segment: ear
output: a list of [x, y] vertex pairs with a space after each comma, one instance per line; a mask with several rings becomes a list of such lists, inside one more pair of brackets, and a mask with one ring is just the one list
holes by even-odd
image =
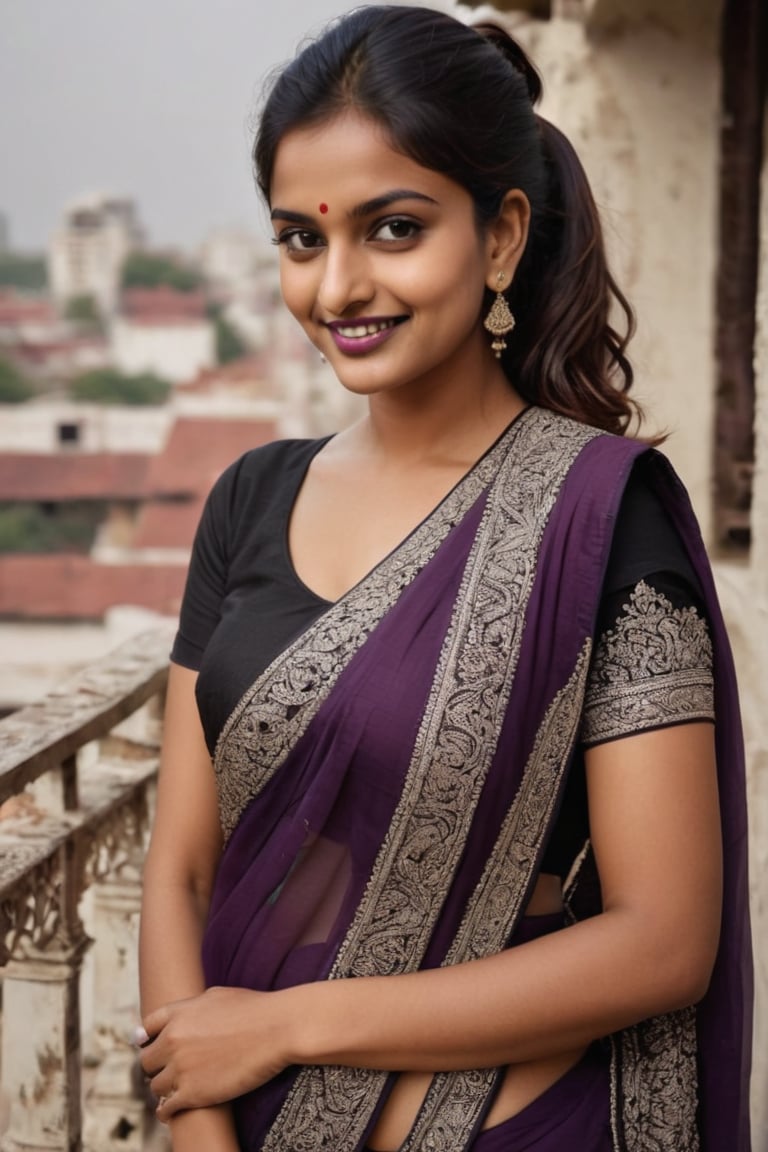
[[487, 227], [486, 242], [486, 287], [498, 292], [501, 281], [500, 273], [505, 273], [503, 287], [508, 287], [513, 279], [527, 243], [531, 213], [530, 203], [525, 193], [518, 189], [512, 189], [505, 195], [498, 217]]

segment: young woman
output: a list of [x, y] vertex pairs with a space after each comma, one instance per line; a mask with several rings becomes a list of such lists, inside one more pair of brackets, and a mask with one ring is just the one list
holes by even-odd
[[300, 54], [273, 84], [254, 151], [258, 181], [271, 212], [286, 304], [347, 389], [368, 398], [367, 416], [331, 439], [274, 443], [240, 458], [214, 486], [198, 532], [171, 669], [156, 822], [147, 864], [142, 929], [143, 1064], [177, 1152], [458, 1151], [748, 1150], [749, 955], [746, 917], [744, 787], [732, 669], [706, 559], [684, 492], [661, 455], [625, 434], [633, 414], [626, 344], [608, 314], [630, 314], [607, 269], [596, 211], [582, 169], [565, 138], [534, 112], [540, 81], [522, 51], [504, 32], [417, 7], [370, 7], [348, 15]]

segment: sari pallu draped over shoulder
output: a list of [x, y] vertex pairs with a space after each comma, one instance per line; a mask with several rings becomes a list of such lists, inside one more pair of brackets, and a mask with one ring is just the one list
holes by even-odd
[[[509, 947], [538, 874], [577, 741], [600, 592], [624, 484], [643, 447], [533, 407], [521, 416], [424, 522], [372, 572], [301, 635], [247, 690], [220, 735], [215, 760], [225, 841], [204, 942], [206, 982], [268, 990], [316, 980], [392, 974], [468, 961]], [[717, 743], [725, 858], [725, 908], [721, 943], [711, 988], [701, 1006], [642, 1023], [611, 1038], [613, 1135], [616, 1152], [747, 1152], [751, 993], [746, 884], [746, 826], [743, 759], [732, 664], [704, 549], [684, 491], [663, 457], [651, 452], [653, 483], [680, 533], [704, 591], [715, 652]], [[241, 1145], [248, 1152], [359, 1152], [394, 1080], [388, 1073], [343, 1067], [292, 1068], [234, 1103]], [[493, 1100], [503, 1069], [436, 1074], [402, 1152], [459, 1152], [470, 1147]], [[599, 913], [599, 887], [589, 881], [589, 852], [568, 893], [574, 919]]]

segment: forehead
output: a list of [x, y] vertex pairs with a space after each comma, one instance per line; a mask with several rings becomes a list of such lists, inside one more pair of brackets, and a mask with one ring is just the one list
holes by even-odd
[[331, 213], [334, 207], [348, 209], [391, 188], [409, 188], [444, 203], [470, 198], [464, 189], [442, 174], [425, 167], [393, 148], [383, 127], [360, 113], [347, 111], [328, 121], [296, 129], [286, 134], [278, 146], [274, 165], [270, 200], [273, 205], [298, 209], [309, 204], [327, 204]]

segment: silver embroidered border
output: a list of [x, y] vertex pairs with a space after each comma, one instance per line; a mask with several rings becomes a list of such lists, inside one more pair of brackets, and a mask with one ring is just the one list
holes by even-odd
[[[465, 571], [465, 581], [445, 643], [400, 801], [357, 914], [340, 949], [332, 977], [417, 969], [455, 872], [501, 728], [519, 654], [525, 610], [536, 573], [536, 558], [543, 530], [569, 468], [586, 443], [602, 433], [536, 408], [522, 427], [491, 488], [483, 523]], [[382, 1074], [358, 1069], [309, 1067], [302, 1069], [264, 1143], [263, 1152], [315, 1152], [332, 1147], [335, 1152], [353, 1152], [365, 1132], [383, 1084]], [[333, 1108], [333, 1099], [347, 1099], [343, 1114]]]
[[611, 1079], [612, 1083], [612, 1131], [615, 1152], [701, 1152], [697, 1123], [697, 1045], [695, 1008], [690, 1008], [649, 1019], [612, 1037]]
[[341, 672], [401, 594], [434, 555], [452, 528], [463, 518], [493, 480], [515, 441], [530, 424], [537, 425], [537, 408], [524, 412], [489, 452], [474, 467], [425, 521], [363, 580], [338, 601], [273, 661], [241, 698], [223, 728], [216, 745], [214, 761], [219, 797], [220, 817], [225, 840], [229, 838], [247, 804], [262, 790], [311, 722], [330, 693]]
[[[556, 695], [547, 712], [526, 765], [519, 791], [506, 817], [482, 877], [469, 903], [458, 933], [446, 958], [445, 965], [460, 963], [499, 952], [505, 947], [519, 918], [549, 822], [578, 729], [592, 643], [587, 638], [568, 683]], [[500, 1070], [488, 1069], [436, 1074], [412, 1129], [400, 1152], [416, 1152], [425, 1147], [434, 1152], [451, 1152], [465, 1147], [482, 1115]]]
[[713, 654], [707, 624], [694, 607], [676, 608], [663, 593], [641, 580], [635, 586], [623, 611], [612, 628], [601, 635], [597, 644], [584, 704], [584, 716], [580, 737], [585, 744], [592, 744], [667, 725], [698, 720], [714, 720]]

